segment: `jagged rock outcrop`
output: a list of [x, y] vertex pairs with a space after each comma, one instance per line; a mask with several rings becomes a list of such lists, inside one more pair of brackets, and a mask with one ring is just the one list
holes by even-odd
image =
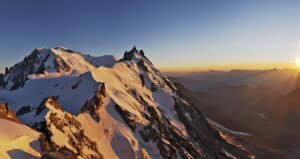
[[11, 109], [8, 104], [1, 104], [0, 102], [0, 117], [1, 119], [5, 119], [19, 123], [20, 122], [18, 118], [16, 117], [14, 113]]
[[66, 71], [70, 71], [70, 67], [58, 56], [56, 56], [53, 54], [51, 49], [34, 49], [30, 55], [25, 57], [22, 62], [18, 63], [12, 67], [6, 70], [4, 75], [3, 82], [0, 82], [0, 87], [12, 90], [14, 90], [18, 88], [23, 87], [25, 83], [28, 79], [28, 76], [32, 74], [42, 74], [46, 72], [44, 71], [55, 71], [59, 72]]
[[[80, 122], [76, 118], [76, 117], [62, 110], [60, 105], [52, 98], [48, 98], [45, 102], [45, 104], [49, 111], [46, 116], [46, 131], [49, 132], [47, 137], [49, 146], [47, 153], [44, 157], [54, 158], [56, 156], [59, 158], [60, 155], [67, 155], [66, 159], [67, 158], [73, 158], [96, 159], [103, 159], [102, 154], [98, 151], [97, 144], [85, 134], [85, 130], [82, 127]], [[66, 143], [59, 143], [63, 141]], [[60, 144], [65, 144], [63, 146]], [[60, 140], [58, 144], [58, 140]]]
[[91, 99], [87, 101], [86, 102], [83, 107], [82, 106], [81, 112], [86, 112], [90, 114], [93, 118], [95, 120], [99, 122], [100, 118], [98, 112], [96, 111], [100, 108], [99, 107], [103, 106], [104, 103], [103, 100], [106, 96], [105, 88], [105, 84], [101, 84], [103, 85], [96, 91], [95, 96]]

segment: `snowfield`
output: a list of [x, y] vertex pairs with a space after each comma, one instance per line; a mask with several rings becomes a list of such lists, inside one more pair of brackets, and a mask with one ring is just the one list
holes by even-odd
[[17, 159], [20, 158], [20, 159], [24, 158], [29, 159], [40, 158], [41, 156], [41, 149], [39, 141], [40, 133], [37, 132], [24, 125], [19, 124], [14, 122], [2, 119], [0, 119], [0, 158], [3, 159], [8, 159], [13, 158]]

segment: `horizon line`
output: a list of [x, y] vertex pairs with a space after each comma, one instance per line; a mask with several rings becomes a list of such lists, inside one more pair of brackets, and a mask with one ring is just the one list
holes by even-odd
[[242, 70], [249, 70], [247, 71], [256, 70], [270, 70], [274, 69], [279, 70], [291, 70], [300, 69], [293, 63], [268, 63], [262, 64], [264, 63], [254, 64], [256, 63], [250, 64], [236, 64], [232, 63], [234, 64], [204, 64], [185, 66], [158, 66], [159, 69], [163, 72], [192, 72], [219, 71], [223, 71]]

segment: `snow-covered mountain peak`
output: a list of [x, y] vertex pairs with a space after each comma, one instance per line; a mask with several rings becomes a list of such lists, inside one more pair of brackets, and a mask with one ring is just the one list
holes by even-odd
[[56, 55], [51, 49], [37, 48], [32, 51], [30, 55], [26, 56], [22, 61], [9, 68], [6, 69], [5, 74], [0, 81], [0, 87], [10, 90], [14, 90], [24, 86], [25, 82], [29, 79], [29, 75], [33, 75], [46, 74], [56, 72], [68, 72], [70, 71], [70, 67], [61, 57]]
[[72, 50], [64, 46], [58, 46], [52, 49], [60, 50], [66, 52], [74, 53], [75, 51]]
[[62, 76], [78, 76], [98, 67], [102, 66], [107, 67], [112, 67], [116, 61], [115, 57], [107, 55], [98, 57], [94, 57], [89, 55], [85, 55], [83, 54], [64, 47], [58, 47], [54, 48], [37, 48], [32, 51], [30, 55], [26, 56], [22, 61], [9, 68], [6, 69], [5, 74], [0, 76], [0, 87], [9, 90], [14, 90], [24, 86], [27, 80], [33, 78], [53, 77]]
[[77, 52], [61, 47], [50, 49], [36, 49], [21, 62], [10, 68], [3, 77], [4, 89], [0, 91], [0, 103], [8, 103], [16, 114], [20, 121], [40, 131], [45, 137], [41, 139], [43, 149], [48, 157], [52, 155], [62, 155], [66, 158], [101, 159], [158, 159], [162, 158], [171, 159], [225, 158], [224, 152], [234, 152], [234, 155], [244, 155], [240, 158], [245, 158], [247, 154], [226, 143], [208, 124], [204, 116], [191, 104], [184, 100], [174, 85], [158, 70], [154, 66], [141, 50], [133, 49], [124, 53], [124, 57], [117, 61], [113, 56], [95, 57]]

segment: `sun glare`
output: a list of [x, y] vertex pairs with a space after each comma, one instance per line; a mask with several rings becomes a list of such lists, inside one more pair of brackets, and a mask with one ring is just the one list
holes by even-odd
[[295, 61], [296, 66], [299, 68], [300, 68], [300, 56], [298, 56]]

